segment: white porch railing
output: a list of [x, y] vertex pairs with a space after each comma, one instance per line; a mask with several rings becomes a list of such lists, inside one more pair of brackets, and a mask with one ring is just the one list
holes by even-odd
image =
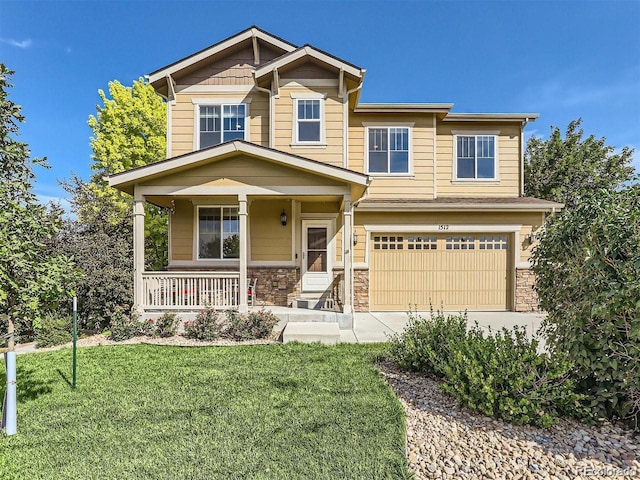
[[218, 309], [236, 308], [239, 304], [239, 294], [247, 292], [239, 290], [239, 272], [173, 272], [146, 272], [142, 273], [143, 289], [143, 303], [142, 308], [146, 310], [155, 309], [172, 309], [177, 310], [181, 309], [190, 310], [201, 309], [208, 306]]

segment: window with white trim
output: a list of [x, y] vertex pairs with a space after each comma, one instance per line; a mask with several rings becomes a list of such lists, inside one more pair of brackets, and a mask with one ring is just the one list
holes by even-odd
[[319, 99], [295, 99], [295, 106], [296, 115], [295, 136], [296, 143], [322, 143], [322, 101]]
[[245, 139], [246, 129], [246, 117], [247, 109], [245, 104], [222, 104], [218, 105], [199, 105], [198, 112], [199, 121], [198, 134], [198, 148], [200, 149], [212, 146], [235, 139]]
[[394, 174], [405, 174], [409, 173], [409, 140], [410, 132], [408, 127], [367, 127], [368, 148], [367, 163], [369, 173]]
[[496, 164], [496, 135], [456, 135], [456, 179], [497, 179]]
[[198, 247], [198, 259], [235, 259], [239, 258], [240, 239], [239, 236], [239, 216], [237, 207], [198, 207], [197, 212], [198, 216], [197, 231]]

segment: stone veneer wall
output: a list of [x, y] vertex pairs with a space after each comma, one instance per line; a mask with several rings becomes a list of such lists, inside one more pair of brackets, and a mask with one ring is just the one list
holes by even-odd
[[249, 267], [247, 270], [247, 278], [251, 279], [257, 278], [256, 293], [256, 305], [266, 305], [289, 306], [300, 293], [300, 272], [298, 268], [294, 267]]
[[354, 269], [354, 310], [358, 312], [364, 312], [369, 311], [369, 269]]
[[516, 268], [516, 287], [515, 310], [517, 312], [534, 312], [539, 311], [539, 302], [537, 293], [534, 289], [535, 281], [535, 274], [528, 268]]

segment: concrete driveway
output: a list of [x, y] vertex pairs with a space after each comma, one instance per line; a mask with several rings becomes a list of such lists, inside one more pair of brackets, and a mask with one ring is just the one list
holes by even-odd
[[[389, 336], [403, 330], [408, 321], [408, 312], [360, 312], [355, 314], [353, 330], [341, 330], [340, 342], [353, 342], [366, 343], [387, 341]], [[522, 313], [499, 311], [501, 312], [467, 312], [469, 326], [473, 326], [476, 321], [483, 328], [487, 329], [498, 330], [504, 327], [511, 327], [516, 325], [525, 327], [528, 336], [532, 336], [539, 328], [544, 315], [540, 313]], [[417, 312], [422, 317], [429, 318], [431, 312]], [[454, 314], [460, 312], [445, 312], [445, 314]]]

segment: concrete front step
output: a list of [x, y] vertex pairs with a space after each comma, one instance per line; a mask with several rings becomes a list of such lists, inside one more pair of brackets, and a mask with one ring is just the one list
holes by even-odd
[[281, 319], [289, 323], [333, 323], [338, 325], [340, 329], [353, 329], [353, 315], [349, 313], [334, 312], [318, 310], [290, 309], [286, 309], [284, 310], [278, 310], [273, 312]]
[[340, 340], [340, 331], [337, 323], [315, 322], [288, 322], [283, 332], [283, 343], [296, 341], [304, 343], [309, 343], [318, 342], [330, 345], [335, 345]]

